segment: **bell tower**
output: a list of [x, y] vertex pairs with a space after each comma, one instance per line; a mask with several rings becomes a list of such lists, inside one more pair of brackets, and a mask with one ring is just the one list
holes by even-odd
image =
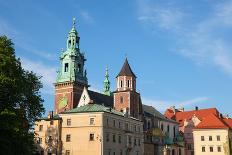
[[136, 76], [133, 72], [128, 62], [127, 57], [122, 68], [116, 78], [117, 88], [115, 92], [114, 93], [114, 105], [115, 109], [123, 112], [127, 112], [130, 116], [135, 118], [142, 119], [142, 106], [140, 94], [137, 92], [136, 91]]
[[66, 50], [62, 50], [61, 52], [60, 59], [60, 67], [58, 71], [57, 72], [57, 76], [55, 86], [55, 113], [59, 113], [68, 110], [72, 109], [76, 107], [79, 101], [82, 92], [84, 87], [88, 87], [87, 73], [85, 69], [84, 68], [84, 64], [86, 60], [83, 53], [81, 53], [80, 48], [80, 38], [77, 31], [76, 32], [75, 21], [75, 17], [73, 20], [73, 24], [72, 28], [68, 34]]

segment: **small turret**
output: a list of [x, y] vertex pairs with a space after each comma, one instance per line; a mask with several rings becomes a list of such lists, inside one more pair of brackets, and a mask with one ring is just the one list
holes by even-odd
[[108, 66], [106, 69], [105, 79], [103, 83], [104, 83], [103, 92], [103, 94], [110, 96], [111, 95], [110, 86], [109, 75], [108, 70]]

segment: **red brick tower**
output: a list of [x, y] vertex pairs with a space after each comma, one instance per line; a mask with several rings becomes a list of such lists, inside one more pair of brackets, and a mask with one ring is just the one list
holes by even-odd
[[121, 70], [116, 78], [117, 85], [117, 89], [114, 93], [114, 108], [117, 110], [124, 112], [128, 112], [129, 115], [136, 118], [141, 119], [142, 119], [142, 106], [140, 94], [137, 92], [136, 91], [136, 77], [131, 68], [128, 62], [127, 57], [126, 59], [123, 66]]
[[55, 86], [55, 113], [59, 113], [68, 110], [75, 108], [77, 106], [81, 96], [84, 87], [88, 87], [88, 82], [86, 74], [86, 70], [84, 70], [84, 63], [86, 60], [83, 53], [82, 54], [80, 50], [79, 43], [80, 37], [79, 37], [75, 27], [75, 19], [74, 19], [72, 28], [68, 35], [67, 42], [67, 48], [66, 50], [61, 52], [60, 60], [61, 64], [61, 66], [58, 72], [56, 81]]

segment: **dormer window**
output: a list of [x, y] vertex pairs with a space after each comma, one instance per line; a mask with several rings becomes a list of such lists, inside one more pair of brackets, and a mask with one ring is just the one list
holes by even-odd
[[68, 72], [68, 63], [65, 63], [64, 68], [64, 72]]

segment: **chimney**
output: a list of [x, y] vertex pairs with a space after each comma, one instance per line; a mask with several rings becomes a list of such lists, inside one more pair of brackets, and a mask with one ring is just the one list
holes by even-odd
[[52, 119], [53, 117], [53, 111], [49, 111], [48, 116], [49, 119]]
[[197, 105], [195, 108], [195, 109], [197, 112], [199, 108], [198, 107]]

